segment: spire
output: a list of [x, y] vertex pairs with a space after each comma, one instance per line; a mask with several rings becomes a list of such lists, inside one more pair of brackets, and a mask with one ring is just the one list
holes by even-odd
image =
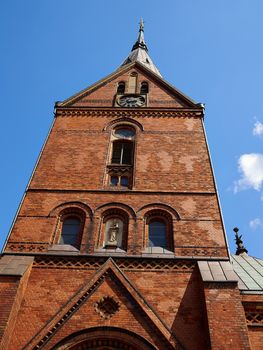
[[236, 226], [233, 230], [235, 233], [235, 240], [237, 247], [236, 251], [236, 255], [241, 255], [245, 254], [245, 256], [248, 252], [246, 248], [245, 248], [243, 244], [242, 235], [238, 235], [238, 232], [239, 230]]
[[142, 64], [146, 67], [151, 70], [156, 74], [160, 76], [162, 76], [161, 75], [157, 67], [155, 66], [148, 53], [148, 49], [144, 39], [144, 23], [142, 18], [140, 21], [139, 34], [137, 40], [133, 46], [131, 52], [121, 65], [121, 67], [132, 62], [136, 61]]
[[141, 48], [147, 51], [148, 51], [148, 49], [144, 39], [144, 22], [142, 18], [141, 17], [140, 24], [139, 33], [138, 38], [135, 44], [133, 45], [132, 50], [133, 51], [139, 48]]

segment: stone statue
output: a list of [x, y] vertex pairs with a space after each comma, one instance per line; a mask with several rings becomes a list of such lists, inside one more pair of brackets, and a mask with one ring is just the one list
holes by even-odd
[[117, 245], [119, 232], [120, 230], [118, 221], [114, 220], [109, 228], [108, 233], [108, 239], [107, 246], [116, 247]]
[[238, 232], [239, 230], [236, 226], [233, 230], [235, 233], [235, 240], [237, 247], [236, 251], [236, 255], [239, 255], [243, 253], [248, 253], [247, 249], [244, 246], [242, 238], [241, 240], [242, 236], [243, 235], [238, 235]]

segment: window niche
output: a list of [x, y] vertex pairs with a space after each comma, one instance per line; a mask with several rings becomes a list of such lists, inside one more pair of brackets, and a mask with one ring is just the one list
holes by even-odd
[[133, 93], [133, 94], [137, 92], [137, 88], [138, 74], [136, 72], [132, 72], [129, 77], [128, 82], [128, 93]]
[[127, 240], [128, 222], [128, 218], [126, 214], [120, 211], [116, 210], [112, 210], [104, 215], [103, 220], [102, 231], [101, 233], [103, 237], [103, 248], [117, 250], [115, 249], [127, 250]]
[[119, 125], [112, 130], [111, 135], [110, 151], [109, 162], [107, 166], [107, 170], [108, 176], [107, 181], [108, 185], [114, 188], [119, 189], [132, 188], [133, 180], [133, 172], [134, 156], [135, 140], [136, 132], [134, 128], [129, 125]]

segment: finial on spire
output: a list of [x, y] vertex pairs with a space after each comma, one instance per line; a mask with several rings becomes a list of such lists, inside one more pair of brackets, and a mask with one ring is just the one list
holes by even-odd
[[144, 22], [142, 18], [140, 20], [139, 34], [137, 40], [134, 45], [133, 44], [132, 51], [133, 51], [139, 48], [144, 49], [142, 50], [148, 51], [148, 49], [144, 39]]
[[238, 235], [238, 232], [239, 230], [236, 226], [233, 230], [235, 233], [235, 240], [237, 247], [236, 251], [236, 255], [240, 255], [246, 253], [248, 253], [247, 249], [245, 248], [243, 244], [242, 235]]
[[142, 17], [140, 20], [140, 27], [139, 31], [144, 31], [144, 22]]

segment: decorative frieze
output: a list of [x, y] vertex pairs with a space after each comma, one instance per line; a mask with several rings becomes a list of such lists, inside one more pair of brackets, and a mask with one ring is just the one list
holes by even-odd
[[150, 117], [161, 118], [168, 117], [172, 118], [177, 117], [182, 117], [187, 118], [191, 117], [199, 118], [203, 116], [202, 112], [198, 111], [188, 110], [179, 111], [181, 110], [172, 111], [166, 110], [140, 110], [136, 109], [136, 111], [132, 110], [124, 109], [118, 109], [114, 110], [110, 109], [95, 109], [97, 110], [88, 109], [84, 110], [80, 109], [71, 109], [67, 110], [57, 110], [56, 116], [67, 117], [87, 117], [85, 116], [94, 117], [112, 117], [116, 118], [120, 117], [131, 118], [138, 118], [136, 117], [143, 118]]
[[36, 242], [11, 242], [9, 241], [6, 246], [5, 251], [6, 252], [46, 252], [48, 249], [49, 244], [48, 243]]
[[247, 324], [250, 325], [259, 325], [263, 326], [263, 310], [257, 310], [259, 311], [251, 312], [247, 312], [245, 313], [246, 317]]
[[[118, 267], [123, 270], [138, 271], [148, 270], [155, 271], [192, 271], [195, 265], [194, 261], [179, 260], [171, 259], [167, 259], [127, 258], [117, 258], [113, 258]], [[34, 262], [33, 267], [38, 268], [45, 268], [68, 269], [99, 269], [109, 257], [69, 257], [46, 256], [36, 256]]]

